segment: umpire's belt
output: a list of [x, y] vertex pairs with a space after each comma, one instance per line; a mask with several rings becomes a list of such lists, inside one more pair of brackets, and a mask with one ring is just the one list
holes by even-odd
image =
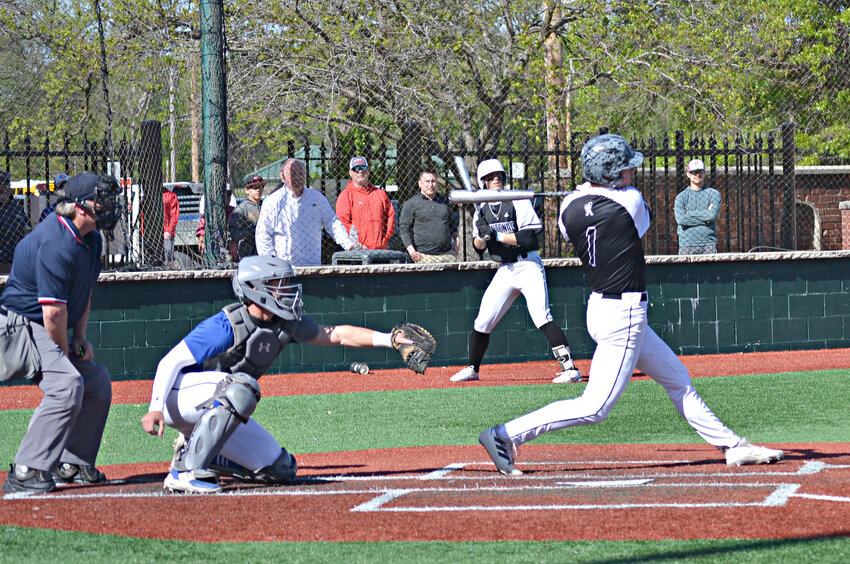
[[[633, 294], [638, 292], [625, 292], [621, 293], [601, 293], [602, 299], [614, 299], [621, 300], [625, 294]], [[648, 295], [646, 291], [642, 291], [644, 292], [640, 292], [640, 301], [648, 301]]]

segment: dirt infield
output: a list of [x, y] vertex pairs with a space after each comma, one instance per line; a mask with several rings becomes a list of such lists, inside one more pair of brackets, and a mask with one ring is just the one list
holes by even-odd
[[276, 488], [229, 485], [217, 496], [168, 495], [161, 488], [166, 463], [105, 468], [113, 479], [105, 486], [69, 486], [56, 493], [34, 496], [7, 495], [0, 502], [0, 524], [157, 538], [208, 541], [337, 541], [638, 540], [726, 538], [778, 538], [850, 535], [850, 449], [848, 444], [782, 445], [789, 458], [772, 466], [727, 468], [719, 452], [705, 445], [524, 445], [518, 465], [527, 474], [513, 479], [496, 474], [481, 447], [432, 447], [301, 455], [298, 484]]
[[[627, 540], [753, 538], [770, 539], [850, 535], [850, 443], [772, 445], [786, 450], [786, 460], [771, 466], [727, 468], [720, 453], [707, 445], [524, 445], [517, 463], [526, 475], [514, 478], [500, 476], [480, 446], [427, 447], [298, 455], [300, 477], [294, 485], [273, 488], [227, 483], [218, 496], [171, 495], [161, 489], [168, 462], [103, 467], [111, 481], [103, 486], [69, 486], [45, 495], [8, 494], [0, 498], [0, 524], [193, 541], [348, 541]], [[266, 376], [260, 381], [264, 396], [464, 386], [550, 383], [554, 362], [533, 363], [485, 366], [480, 381], [453, 385], [448, 378], [458, 367], [430, 368], [424, 377], [400, 370], [379, 370], [364, 376], [344, 372]], [[695, 377], [850, 367], [850, 349], [682, 357]], [[41, 399], [36, 386], [5, 387], [0, 395], [0, 409], [33, 408]], [[114, 403], [147, 403], [151, 381], [114, 382]], [[589, 361], [578, 361], [579, 367], [586, 375]]]

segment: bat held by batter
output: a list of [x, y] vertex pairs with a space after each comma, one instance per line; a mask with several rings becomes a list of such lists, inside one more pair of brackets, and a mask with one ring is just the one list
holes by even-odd
[[495, 202], [519, 200], [530, 200], [536, 197], [563, 197], [571, 193], [570, 191], [544, 192], [525, 191], [515, 190], [480, 190], [476, 191], [464, 190], [451, 190], [449, 197], [451, 202], [455, 204], [466, 204], [468, 203], [477, 204], [485, 202]]

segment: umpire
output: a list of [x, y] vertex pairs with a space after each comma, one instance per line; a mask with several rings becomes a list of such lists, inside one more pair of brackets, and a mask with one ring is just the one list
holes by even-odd
[[[59, 484], [75, 483], [90, 484], [105, 482], [106, 476], [94, 467], [111, 401], [111, 381], [107, 369], [94, 363], [92, 345], [85, 339], [92, 290], [102, 267], [102, 238], [98, 229], [110, 231], [114, 226], [118, 209], [117, 203], [118, 183], [113, 177], [84, 172], [70, 179], [65, 186], [65, 196], [56, 206], [55, 213], [34, 228], [16, 247], [11, 270], [4, 292], [0, 296], [0, 325], [4, 325], [10, 311], [27, 318], [32, 329], [32, 338], [41, 357], [41, 372], [34, 378], [43, 392], [43, 400], [33, 415], [2, 489], [6, 492], [50, 492]], [[69, 329], [74, 332], [69, 345]]]

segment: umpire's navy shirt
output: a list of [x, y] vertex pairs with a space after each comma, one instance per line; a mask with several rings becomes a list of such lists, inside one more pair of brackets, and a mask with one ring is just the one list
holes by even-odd
[[101, 256], [102, 242], [100, 233], [95, 231], [82, 238], [72, 220], [53, 214], [37, 226], [16, 246], [11, 271], [4, 291], [0, 297], [0, 304], [38, 323], [43, 325], [42, 304], [66, 304], [68, 312], [68, 329], [75, 327], [85, 313], [89, 303], [92, 289], [102, 268]]

